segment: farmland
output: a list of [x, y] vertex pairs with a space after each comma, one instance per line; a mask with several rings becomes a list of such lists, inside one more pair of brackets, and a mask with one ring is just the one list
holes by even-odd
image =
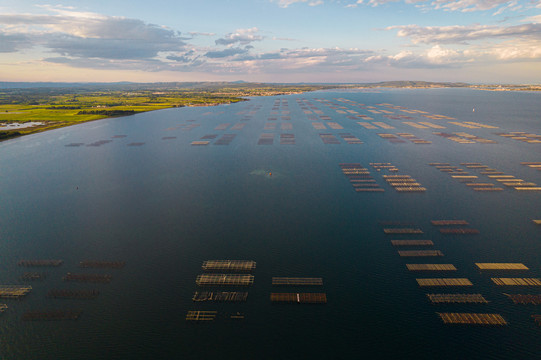
[[0, 140], [9, 138], [110, 117], [131, 115], [144, 112], [168, 108], [190, 106], [211, 106], [244, 101], [246, 97], [297, 93], [325, 88], [324, 86], [308, 86], [304, 85], [294, 86], [256, 84], [210, 83], [180, 84], [141, 84], [55, 88], [56, 87], [14, 88], [0, 90]]

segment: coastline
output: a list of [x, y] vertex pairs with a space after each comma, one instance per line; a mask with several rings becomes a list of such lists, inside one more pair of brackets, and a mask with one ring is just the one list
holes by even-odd
[[[241, 86], [229, 85], [193, 90], [182, 88], [164, 90], [156, 88], [126, 89], [104, 89], [100, 91], [79, 89], [65, 89], [53, 95], [43, 95], [38, 88], [29, 88], [25, 96], [14, 95], [14, 100], [0, 105], [0, 124], [38, 122], [43, 124], [19, 129], [0, 130], [0, 142], [32, 134], [97, 120], [128, 116], [151, 111], [181, 107], [208, 107], [235, 103], [243, 101], [249, 101], [249, 97], [261, 97], [297, 94], [321, 90], [339, 89], [360, 91], [388, 89], [430, 89], [453, 88], [469, 88], [474, 90], [502, 92], [510, 91], [529, 92], [541, 92], [541, 85], [474, 85], [462, 83], [437, 83], [405, 81], [362, 84], [307, 85], [265, 84], [245, 84]], [[33, 96], [40, 100], [38, 103], [27, 101]], [[8, 118], [13, 114], [25, 114], [20, 118]], [[3, 115], [7, 115], [7, 119], [2, 119]], [[8, 90], [3, 92], [10, 94]]]
[[47, 88], [33, 88], [25, 89], [11, 88], [0, 92], [4, 100], [0, 105], [0, 124], [38, 122], [42, 125], [17, 129], [0, 130], [0, 141], [12, 139], [23, 136], [92, 121], [137, 114], [152, 111], [180, 107], [208, 107], [247, 101], [249, 97], [288, 95], [333, 88], [338, 86], [322, 85], [251, 84], [231, 84], [223, 85], [207, 84], [203, 87], [197, 88], [184, 88], [176, 86], [166, 89], [146, 84], [134, 85], [130, 88], [116, 87], [106, 87], [102, 89], [68, 88], [55, 89]]
[[[166, 109], [186, 107], [207, 107], [223, 105], [227, 105], [243, 101], [249, 101], [249, 99], [239, 98], [238, 101], [222, 102], [203, 104], [194, 104], [179, 106], [166, 106], [152, 109], [137, 111], [128, 114], [112, 116], [102, 116], [96, 113], [95, 118], [73, 122], [58, 122], [50, 121], [38, 126], [25, 128], [21, 129], [23, 132], [18, 131], [17, 129], [9, 130], [0, 130], [0, 142], [1, 142], [29, 135], [70, 126], [101, 120], [115, 118], [126, 117], [143, 113]], [[9, 122], [0, 121], [0, 124], [9, 123]]]

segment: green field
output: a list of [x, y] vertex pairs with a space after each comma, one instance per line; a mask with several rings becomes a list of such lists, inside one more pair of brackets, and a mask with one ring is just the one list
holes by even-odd
[[174, 107], [209, 105], [214, 105], [242, 101], [242, 98], [225, 96], [206, 96], [202, 94], [193, 94], [189, 95], [170, 92], [163, 94], [155, 95], [150, 92], [128, 93], [121, 91], [113, 91], [82, 94], [57, 94], [49, 96], [42, 94], [19, 94], [0, 92], [0, 124], [38, 122], [43, 124], [34, 127], [0, 131], [0, 138], [5, 138], [27, 134], [114, 116], [123, 116], [143, 112]]
[[127, 86], [112, 86], [108, 88], [48, 88], [8, 89], [0, 90], [0, 128], [7, 124], [37, 122], [42, 123], [36, 126], [18, 129], [0, 130], [0, 140], [4, 139], [94, 120], [117, 116], [125, 116], [143, 112], [167, 108], [189, 106], [208, 106], [245, 101], [243, 97], [273, 95], [297, 93], [325, 88], [321, 86], [286, 86], [258, 84], [201, 84], [197, 83], [184, 88], [169, 88], [163, 84], [134, 84]]
[[257, 96], [269, 96], [295, 94], [316, 90], [335, 89], [402, 87], [412, 88], [451, 87], [467, 87], [472, 85], [460, 83], [431, 83], [419, 81], [397, 81], [389, 82], [358, 84], [324, 85], [245, 83], [213, 83], [205, 82], [183, 83], [152, 83], [146, 84], [128, 83], [106, 84], [78, 84], [74, 85], [62, 84], [55, 87], [29, 87], [0, 89], [0, 128], [8, 124], [18, 124], [38, 121], [40, 125], [27, 128], [0, 130], [0, 140], [108, 117], [125, 116], [143, 112], [167, 108], [189, 106], [209, 106], [244, 101], [246, 97]]

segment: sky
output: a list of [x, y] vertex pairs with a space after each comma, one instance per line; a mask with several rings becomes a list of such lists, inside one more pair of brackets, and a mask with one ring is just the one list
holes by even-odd
[[355, 83], [397, 80], [411, 80], [501, 84], [541, 84], [541, 0], [225, 0], [67, 0], [49, 3], [31, 0], [0, 0], [0, 81], [110, 82], [237, 81], [294, 83], [298, 82], [327, 83]]

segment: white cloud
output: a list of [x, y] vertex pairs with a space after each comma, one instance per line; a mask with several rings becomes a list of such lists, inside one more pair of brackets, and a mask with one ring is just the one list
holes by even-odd
[[[454, 11], [467, 12], [496, 10], [492, 15], [499, 15], [507, 11], [517, 11], [525, 7], [531, 8], [532, 7], [541, 8], [541, 2], [538, 0], [355, 0], [346, 0], [347, 4], [343, 5], [347, 8], [355, 8], [362, 4], [365, 5], [375, 7], [396, 3], [403, 3], [413, 5], [423, 10], [435, 10]], [[324, 4], [324, 0], [268, 0], [275, 3], [282, 8], [286, 8], [293, 4], [302, 3], [312, 6]], [[332, 3], [342, 3], [345, 1], [335, 0], [327, 0]]]
[[[354, 48], [313, 47], [269, 50], [262, 51], [251, 46], [266, 40], [268, 46], [276, 43], [261, 35], [262, 31], [257, 28], [238, 29], [218, 39], [211, 47], [192, 46], [178, 31], [139, 20], [84, 12], [77, 12], [70, 8], [44, 7], [51, 14], [0, 14], [0, 53], [16, 52], [34, 47], [49, 52], [41, 62], [65, 67], [107, 70], [127, 70], [153, 72], [171, 71], [182, 72], [196, 72], [220, 75], [227, 74], [332, 74], [365, 71], [376, 68], [416, 69], [461, 68], [473, 63], [480, 65], [528, 61], [532, 63], [541, 61], [541, 15], [534, 15], [525, 19], [523, 25], [507, 26], [484, 25], [424, 27], [416, 25], [390, 27], [386, 30], [396, 30], [398, 36], [407, 38], [417, 45], [405, 51], [388, 52]], [[358, 1], [354, 5], [366, 4], [381, 5], [394, 0]], [[215, 36], [211, 33], [192, 32], [189, 36]], [[304, 5], [317, 5], [318, 0], [306, 0]], [[272, 38], [272, 40], [294, 41], [288, 38]], [[466, 42], [472, 42], [467, 48], [461, 45]], [[290, 4], [300, 1], [288, 0]]]
[[[365, 59], [374, 54], [372, 51], [357, 49], [327, 48], [301, 48], [299, 49], [282, 49], [278, 51], [263, 53], [243, 54], [235, 56], [227, 64], [227, 71], [241, 73], [248, 69], [249, 71], [269, 74], [274, 73], [282, 73], [287, 74], [291, 73], [324, 72], [345, 72], [355, 70], [366, 66]], [[216, 71], [225, 67], [225, 63], [221, 62], [214, 62], [213, 59], [205, 64], [205, 68], [209, 71]]]
[[497, 44], [475, 47], [470, 50], [471, 54], [480, 60], [493, 61], [515, 62], [516, 61], [541, 61], [541, 40], [526, 40], [518, 40], [508, 41]]
[[[541, 8], [541, 0], [327, 0], [328, 3], [334, 3], [341, 4], [346, 8], [356, 8], [360, 5], [364, 5], [374, 7], [389, 5], [396, 3], [402, 3], [415, 6], [424, 12], [431, 10], [470, 12], [495, 10], [492, 15], [495, 16], [500, 15], [506, 12], [515, 12], [524, 9]], [[291, 5], [299, 3], [314, 6], [323, 4], [325, 0], [268, 0], [283, 8], [287, 8]]]
[[[393, 2], [398, 2], [401, 0], [368, 0], [366, 4], [367, 4], [374, 7], [381, 5], [382, 5]], [[357, 3], [359, 3], [358, 1]], [[361, 3], [363, 3], [362, 1]]]
[[422, 27], [417, 25], [393, 26], [386, 28], [386, 30], [398, 29], [397, 36], [410, 38], [413, 43], [424, 43], [428, 44], [433, 43], [465, 43], [471, 41], [483, 39], [511, 38], [530, 37], [541, 38], [541, 23], [532, 23], [528, 24], [511, 26], [480, 25], [460, 26], [448, 26]]
[[[360, 4], [365, 4], [369, 6], [375, 7], [392, 3], [402, 2], [406, 4], [417, 4], [415, 5], [427, 9], [440, 9], [448, 11], [459, 11], [463, 12], [480, 11], [485, 11], [494, 9], [503, 6], [495, 12], [495, 16], [507, 10], [516, 11], [522, 6], [517, 5], [520, 0], [369, 0], [365, 1], [361, 0], [357, 0], [356, 2], [346, 5], [346, 7], [355, 7]], [[299, 2], [302, 0], [283, 0], [286, 1]]]
[[222, 38], [215, 40], [216, 45], [231, 45], [237, 43], [242, 45], [246, 45], [254, 41], [259, 41], [263, 40], [263, 36], [258, 34], [258, 28], [254, 27], [255, 28], [243, 29], [238, 29], [234, 32], [228, 34]]
[[437, 9], [441, 8], [446, 10], [467, 12], [476, 11], [490, 10], [495, 8], [503, 4], [515, 2], [514, 1], [504, 0], [433, 0], [431, 4]]
[[518, 3], [518, 1], [511, 1], [508, 5], [500, 7], [497, 11], [493, 13], [493, 16], [496, 16], [501, 14], [507, 10], [509, 9], [513, 11], [516, 11], [522, 8], [522, 6], [521, 5], [517, 5]]
[[195, 37], [196, 36], [213, 36], [217, 35], [215, 33], [201, 32], [189, 32], [188, 34], [191, 36]]
[[539, 15], [531, 16], [523, 19], [522, 21], [525, 22], [537, 23], [541, 23], [541, 14]]
[[444, 64], [455, 61], [457, 59], [462, 59], [462, 54], [458, 51], [451, 49], [447, 49], [443, 48], [439, 45], [435, 45], [426, 52], [426, 56], [429, 61], [434, 64]]
[[426, 69], [435, 68], [440, 68], [457, 67], [473, 61], [473, 59], [463, 52], [457, 50], [444, 48], [438, 45], [436, 45], [431, 48], [417, 53], [409, 50], [402, 51], [394, 55], [385, 56], [381, 55], [370, 57], [366, 59], [366, 63], [385, 64], [392, 67], [403, 68], [422, 68]]
[[272, 1], [277, 3], [279, 7], [286, 8], [293, 4], [298, 3], [308, 3], [308, 5], [313, 6], [323, 4], [323, 0], [272, 0]]
[[464, 50], [446, 48], [440, 45], [435, 45], [430, 48], [416, 52], [409, 50], [401, 51], [393, 55], [384, 55], [380, 54], [365, 58], [365, 62], [373, 64], [383, 64], [391, 67], [402, 68], [432, 69], [441, 68], [463, 68], [471, 65], [482, 66], [489, 66], [497, 64], [524, 62], [537, 62], [541, 61], [541, 40], [514, 40], [495, 44], [487, 44], [471, 46]]
[[297, 39], [293, 38], [276, 37], [272, 37], [272, 40], [279, 41], [294, 41], [292, 42], [298, 41]]

